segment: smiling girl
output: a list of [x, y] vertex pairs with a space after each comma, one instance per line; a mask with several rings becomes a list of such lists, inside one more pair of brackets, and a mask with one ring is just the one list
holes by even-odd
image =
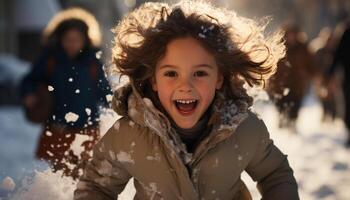
[[278, 60], [284, 56], [284, 46], [278, 33], [267, 38], [262, 35], [263, 29], [253, 21], [237, 16], [234, 12], [220, 9], [200, 1], [182, 1], [174, 5], [159, 3], [146, 3], [126, 16], [115, 29], [116, 36], [113, 57], [117, 71], [129, 78], [130, 82], [115, 91], [113, 105], [116, 112], [122, 116], [106, 134], [95, 147], [93, 159], [87, 166], [75, 192], [75, 199], [115, 199], [123, 190], [129, 179], [133, 177], [136, 191], [135, 199], [181, 199], [185, 200], [200, 199], [251, 199], [251, 195], [240, 177], [245, 170], [257, 183], [263, 199], [278, 199], [291, 200], [298, 199], [297, 185], [286, 157], [273, 143], [265, 125], [250, 109], [253, 100], [242, 86], [246, 83], [250, 85], [261, 85], [275, 70]]

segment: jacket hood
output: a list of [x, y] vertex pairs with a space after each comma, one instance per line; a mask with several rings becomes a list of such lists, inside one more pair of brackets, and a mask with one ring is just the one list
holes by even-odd
[[[187, 152], [186, 148], [178, 135], [171, 126], [171, 123], [164, 113], [160, 112], [154, 105], [150, 98], [141, 96], [140, 88], [137, 89], [135, 85], [131, 82], [127, 82], [114, 91], [112, 103], [112, 107], [118, 114], [129, 118], [140, 126], [147, 127], [154, 133], [164, 140], [168, 142], [171, 147], [178, 153], [185, 163], [191, 162], [193, 155]], [[216, 96], [213, 103], [209, 124], [213, 124], [213, 129], [209, 136], [201, 142], [195, 153], [196, 155], [202, 145], [202, 148], [208, 148], [227, 138], [233, 134], [238, 126], [244, 119], [248, 117], [248, 109], [251, 105], [250, 99], [243, 91], [237, 93], [243, 95], [233, 99], [228, 99], [224, 92], [217, 92]]]
[[49, 22], [45, 28], [43, 32], [43, 40], [44, 44], [48, 43], [49, 38], [59, 25], [60, 24], [65, 21], [71, 19], [76, 19], [81, 21], [85, 23], [88, 27], [88, 36], [91, 41], [93, 46], [95, 47], [99, 47], [102, 39], [100, 30], [99, 25], [96, 19], [92, 14], [85, 10], [84, 9], [75, 7], [76, 8], [69, 8], [61, 11], [56, 14]]

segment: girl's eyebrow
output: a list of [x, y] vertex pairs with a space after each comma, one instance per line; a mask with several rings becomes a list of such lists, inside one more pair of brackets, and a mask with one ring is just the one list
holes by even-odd
[[[212, 65], [203, 63], [204, 64], [199, 64], [192, 66], [195, 67], [204, 67], [212, 69], [214, 68]], [[179, 68], [179, 67], [175, 65], [166, 64], [159, 67], [161, 68], [158, 69], [169, 68]]]

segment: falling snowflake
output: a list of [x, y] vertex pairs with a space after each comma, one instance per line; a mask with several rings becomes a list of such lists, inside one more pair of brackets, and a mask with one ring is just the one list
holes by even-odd
[[107, 102], [111, 102], [113, 98], [113, 95], [109, 94], [105, 96], [107, 97], [106, 98]]
[[90, 116], [91, 112], [91, 109], [89, 108], [85, 108], [85, 110], [88, 116]]
[[50, 91], [50, 92], [54, 90], [54, 89], [55, 88], [50, 85], [48, 85], [48, 91]]
[[67, 123], [72, 122], [76, 122], [78, 119], [79, 117], [80, 116], [72, 112], [68, 112], [67, 114], [66, 112], [65, 119]]
[[95, 52], [97, 53], [95, 54], [97, 59], [100, 59], [102, 56], [102, 51], [97, 51], [99, 52]]

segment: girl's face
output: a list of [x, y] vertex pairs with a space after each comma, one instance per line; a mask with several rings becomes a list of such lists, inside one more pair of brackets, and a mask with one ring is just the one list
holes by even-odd
[[198, 41], [191, 37], [175, 39], [168, 43], [165, 54], [157, 63], [155, 72], [155, 76], [152, 80], [152, 89], [157, 92], [162, 105], [178, 126], [185, 129], [192, 128], [199, 120], [208, 108], [213, 100], [215, 95], [215, 90], [221, 88], [223, 81], [223, 77], [219, 72], [218, 67], [212, 54], [205, 50]]
[[81, 49], [82, 50], [83, 48], [85, 43], [84, 36], [79, 30], [75, 29], [69, 29], [63, 34], [62, 41], [62, 45], [64, 50], [68, 56], [68, 57], [72, 58], [78, 55]]

